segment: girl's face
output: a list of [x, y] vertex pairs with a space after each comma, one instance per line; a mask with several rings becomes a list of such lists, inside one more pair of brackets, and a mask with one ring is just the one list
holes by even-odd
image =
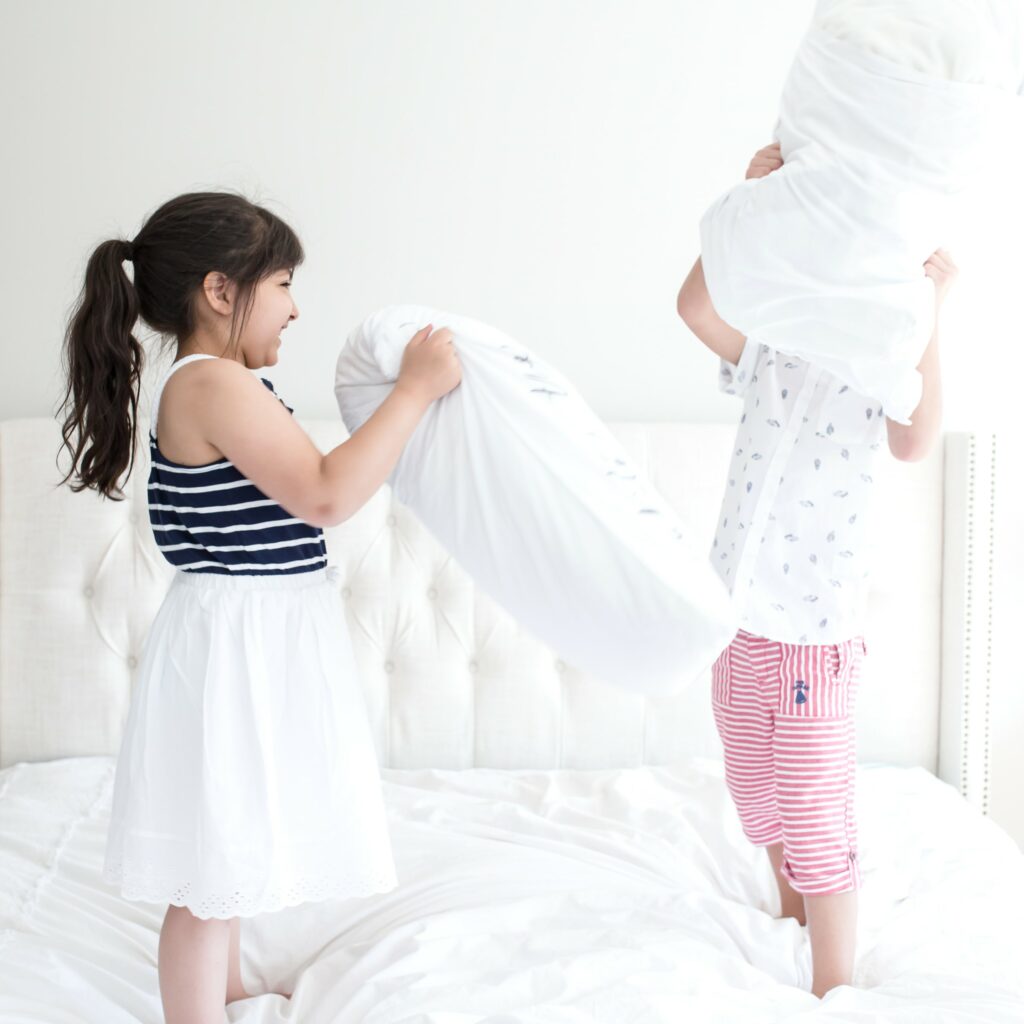
[[286, 269], [271, 273], [257, 284], [254, 291], [252, 307], [239, 341], [239, 350], [245, 365], [251, 369], [275, 365], [278, 360], [278, 350], [281, 344], [280, 333], [300, 314], [291, 294], [292, 270]]

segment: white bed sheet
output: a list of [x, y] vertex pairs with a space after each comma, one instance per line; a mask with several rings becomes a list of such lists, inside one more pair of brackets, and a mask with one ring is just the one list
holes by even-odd
[[[773, 888], [767, 863], [746, 845], [725, 791], [720, 764], [701, 760], [670, 767], [609, 771], [384, 771], [384, 784], [401, 885], [383, 897], [300, 906], [243, 923], [243, 968], [250, 985], [298, 983], [292, 1001], [265, 995], [231, 1005], [228, 1020], [248, 1024], [398, 1024], [652, 1022], [1007, 1022], [1024, 1020], [1024, 857], [1008, 836], [923, 769], [864, 767], [859, 778], [863, 888], [856, 987], [835, 990], [821, 1004], [809, 994], [809, 949], [804, 929], [772, 917]], [[100, 870], [111, 797], [112, 758], [81, 758], [8, 768], [0, 777], [0, 1022], [160, 1022], [156, 966], [157, 940], [163, 907], [125, 902], [102, 886]]]

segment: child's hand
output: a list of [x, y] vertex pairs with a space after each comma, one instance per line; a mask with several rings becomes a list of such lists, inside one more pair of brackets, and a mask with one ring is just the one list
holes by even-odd
[[936, 305], [940, 306], [957, 278], [959, 271], [952, 258], [946, 250], [938, 249], [928, 259], [924, 265], [925, 274], [932, 279], [935, 286]]
[[781, 156], [781, 144], [777, 142], [757, 151], [746, 171], [745, 178], [748, 179], [764, 177], [783, 166], [783, 160]]
[[403, 356], [397, 384], [428, 404], [453, 390], [461, 381], [461, 367], [454, 346], [452, 332], [445, 327], [432, 332], [432, 325], [427, 325], [415, 334], [406, 347]]

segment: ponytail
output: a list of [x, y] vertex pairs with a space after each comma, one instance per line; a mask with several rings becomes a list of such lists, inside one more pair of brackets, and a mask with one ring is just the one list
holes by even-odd
[[133, 465], [136, 447], [136, 425], [143, 351], [133, 332], [139, 316], [139, 299], [122, 263], [133, 258], [133, 245], [125, 240], [110, 240], [98, 245], [87, 263], [84, 286], [66, 333], [64, 345], [64, 367], [67, 383], [60, 409], [66, 414], [62, 426], [62, 448], [70, 451], [72, 464], [62, 483], [76, 476], [72, 491], [94, 488], [106, 497], [121, 500], [124, 496], [119, 484], [122, 476]]
[[[137, 417], [143, 350], [133, 333], [139, 321], [168, 342], [190, 339], [196, 329], [196, 301], [208, 272], [223, 272], [238, 288], [238, 304], [232, 316], [229, 346], [235, 344], [254, 300], [256, 284], [272, 272], [296, 267], [303, 259], [303, 248], [294, 231], [277, 216], [240, 195], [225, 191], [183, 194], [162, 204], [145, 222], [132, 242], [113, 240], [98, 245], [87, 264], [84, 286], [66, 333], [63, 358], [67, 384], [61, 407], [63, 414], [62, 447], [71, 453], [71, 468], [61, 483], [74, 479], [72, 491], [91, 488], [116, 501], [124, 497], [119, 482], [135, 461]], [[126, 260], [133, 261], [133, 280], [129, 279], [122, 264]]]

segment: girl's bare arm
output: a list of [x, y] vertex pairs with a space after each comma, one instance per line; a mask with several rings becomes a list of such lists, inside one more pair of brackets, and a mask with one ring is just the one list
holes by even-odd
[[384, 484], [430, 403], [457, 386], [462, 376], [449, 331], [442, 329], [430, 333], [429, 326], [416, 334], [407, 347], [397, 385], [369, 419], [351, 438], [323, 455], [276, 397], [249, 371], [231, 359], [204, 360], [178, 372], [194, 376], [188, 392], [189, 412], [203, 437], [270, 498], [307, 523], [321, 527], [337, 525], [355, 513]]
[[936, 302], [936, 327], [918, 366], [923, 382], [921, 399], [911, 418], [911, 424], [901, 424], [887, 418], [888, 444], [893, 455], [902, 461], [919, 461], [928, 454], [940, 433], [942, 416], [942, 394], [938, 334], [938, 312], [958, 273], [958, 269], [947, 251], [939, 249], [925, 262], [925, 273], [935, 282]]
[[[738, 363], [746, 341], [745, 336], [722, 319], [715, 310], [707, 288], [701, 259], [699, 257], [681, 287], [677, 297], [677, 312], [693, 333], [715, 354], [733, 364]], [[746, 179], [763, 177], [783, 166], [780, 143], [774, 143], [757, 151], [751, 161], [745, 174]]]

